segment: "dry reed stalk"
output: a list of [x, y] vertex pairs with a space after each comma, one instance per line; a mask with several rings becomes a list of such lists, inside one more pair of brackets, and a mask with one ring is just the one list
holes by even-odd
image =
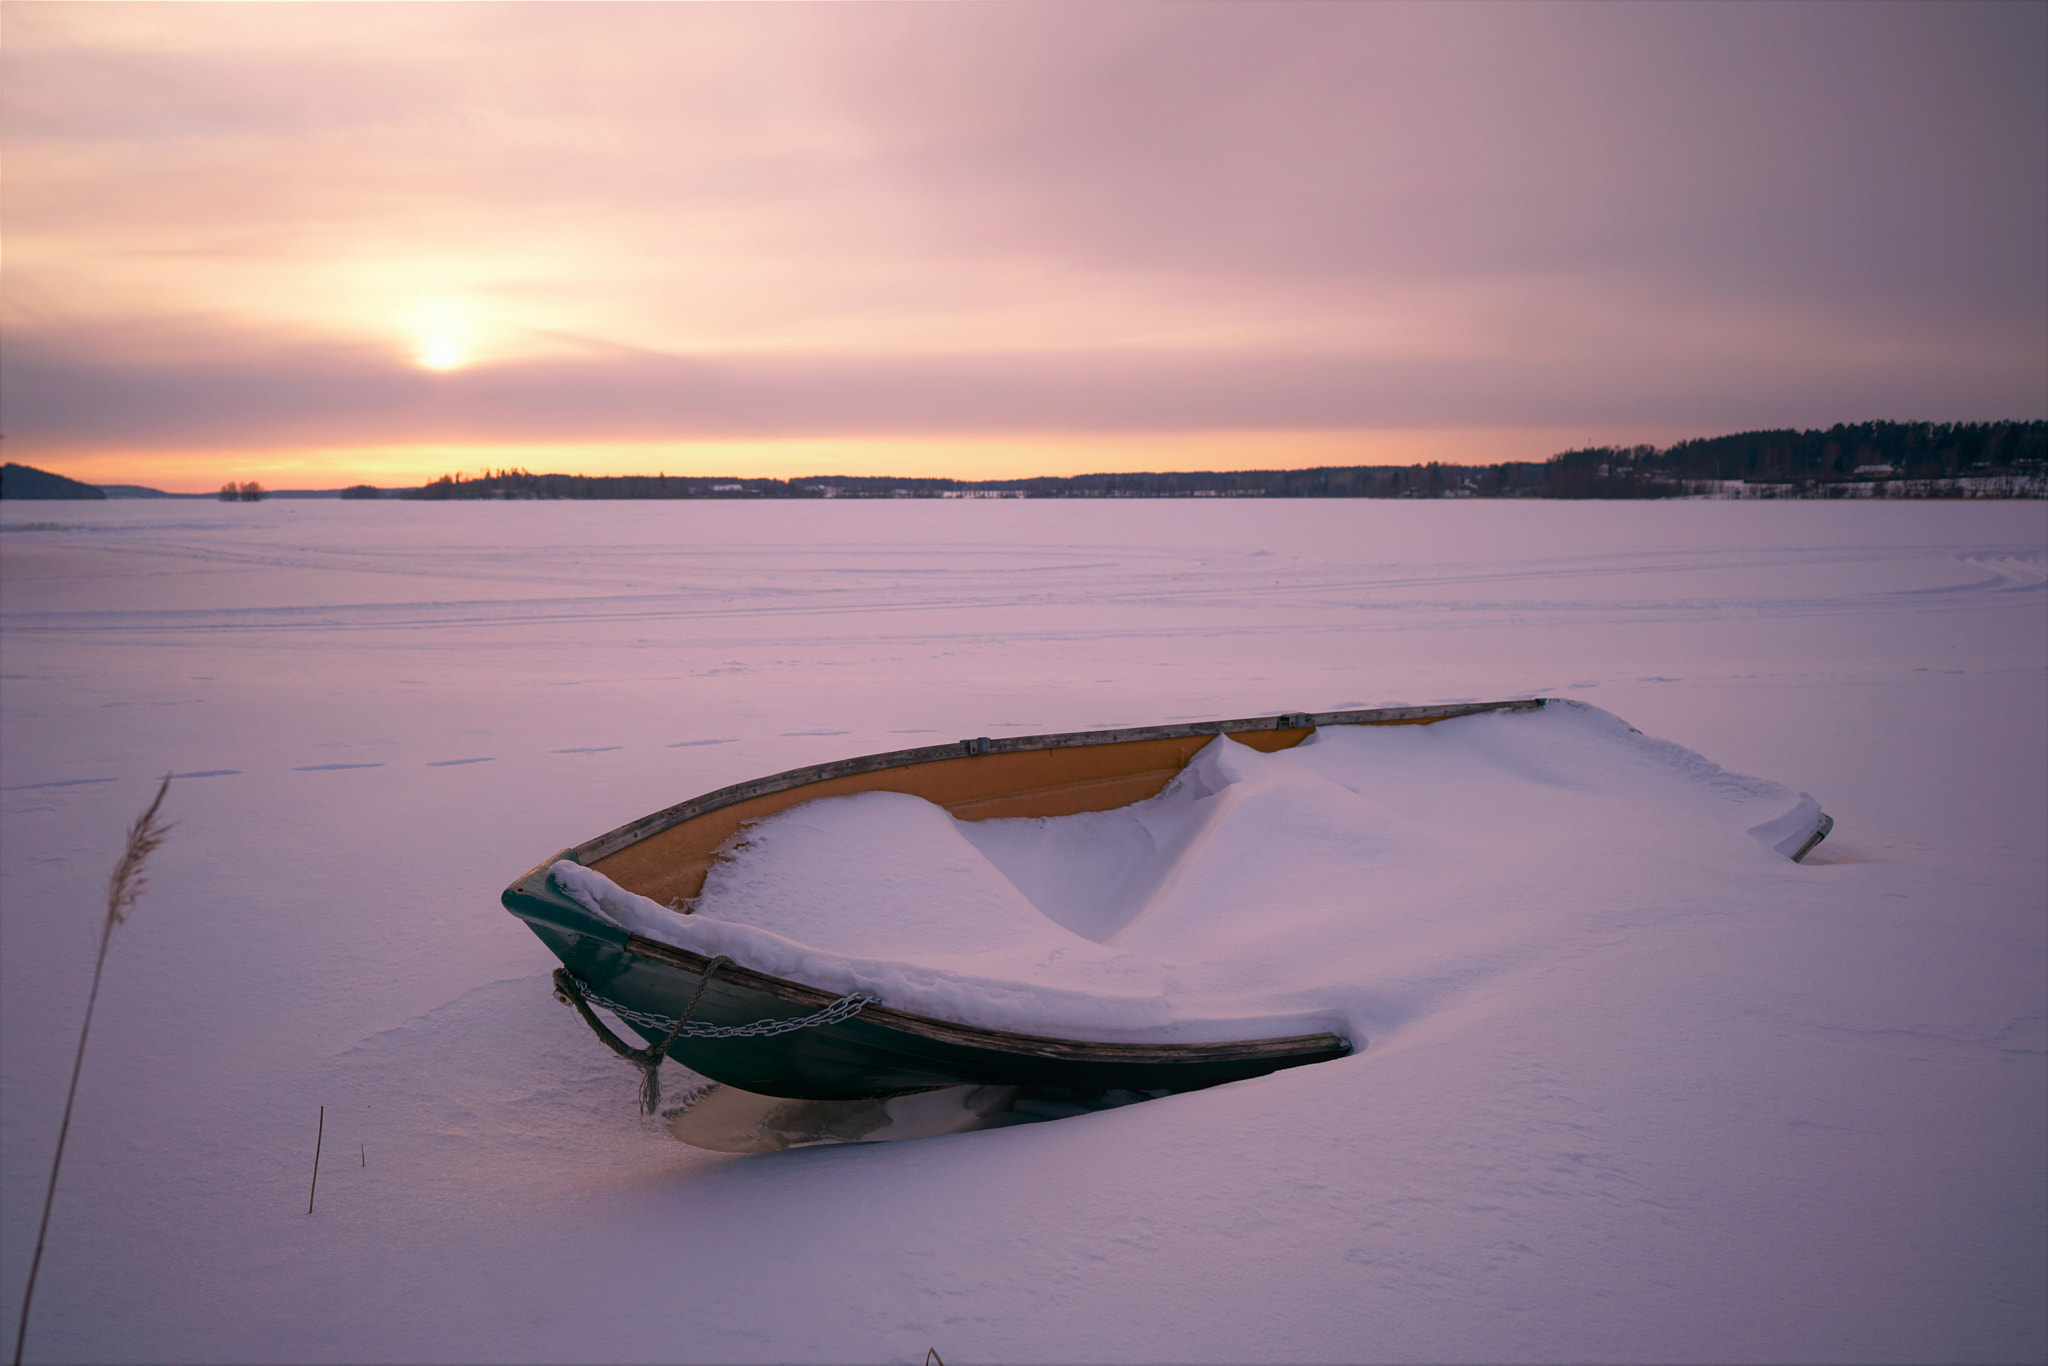
[[317, 1190], [317, 1177], [321, 1151], [321, 1145], [324, 1138], [324, 1104], [319, 1109], [318, 1126], [316, 1133], [316, 1149], [309, 1192], [308, 1216], [314, 1214], [314, 1201]]
[[147, 883], [145, 867], [148, 856], [162, 844], [171, 826], [156, 820], [172, 779], [166, 774], [152, 802], [130, 827], [125, 846], [110, 876], [105, 916], [102, 924], [92, 981], [74, 1060], [21, 1311], [13, 1359], [14, 1366], [21, 1366], [32, 1302], [82, 1068], [82, 1064], [106, 960], [115, 929], [125, 921]]

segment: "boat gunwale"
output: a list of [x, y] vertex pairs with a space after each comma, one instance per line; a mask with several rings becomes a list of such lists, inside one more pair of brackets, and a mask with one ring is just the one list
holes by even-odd
[[1553, 699], [1530, 698], [1491, 702], [1446, 704], [1318, 713], [1285, 713], [1273, 716], [1031, 736], [971, 739], [935, 746], [866, 755], [780, 772], [721, 788], [639, 818], [570, 848], [563, 856], [587, 867], [668, 829], [727, 806], [827, 780], [966, 757], [1288, 729], [1312, 730], [1325, 725], [1374, 725], [1421, 724], [1492, 712], [1537, 710]]

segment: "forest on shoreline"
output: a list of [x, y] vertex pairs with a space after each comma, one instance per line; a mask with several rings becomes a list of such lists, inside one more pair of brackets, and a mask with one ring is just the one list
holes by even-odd
[[2043, 497], [2043, 466], [2048, 463], [2048, 421], [1954, 424], [1871, 422], [1810, 431], [1770, 430], [1680, 442], [1670, 447], [1590, 447], [1561, 453], [1542, 461], [1485, 465], [1349, 466], [1225, 472], [1113, 473], [997, 480], [821, 475], [785, 480], [665, 476], [587, 476], [500, 470], [469, 477], [451, 474], [399, 497], [417, 499], [1018, 498], [1269, 497], [1640, 499], [1697, 496], [1796, 497]]
[[[574, 499], [1101, 498], [1217, 497], [1654, 499], [1680, 497], [1768, 498], [2048, 498], [2048, 421], [2025, 422], [1840, 424], [1824, 430], [1765, 430], [1683, 441], [1665, 448], [1594, 446], [1559, 453], [1545, 460], [1484, 465], [1330, 466], [1306, 469], [1211, 472], [1107, 473], [994, 480], [858, 475], [819, 475], [788, 479], [664, 475], [590, 476], [509, 469], [447, 474], [419, 488], [383, 489], [363, 483], [339, 490], [262, 490], [255, 484], [229, 484], [219, 496], [229, 501], [300, 497], [442, 501]], [[0, 498], [198, 497], [133, 486], [98, 487], [10, 462], [0, 483]]]

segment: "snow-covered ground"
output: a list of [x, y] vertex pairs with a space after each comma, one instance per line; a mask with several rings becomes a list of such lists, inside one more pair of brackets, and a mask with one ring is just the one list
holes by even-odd
[[[176, 826], [109, 964], [29, 1337], [31, 1361], [917, 1361], [933, 1346], [949, 1361], [2024, 1360], [2047, 1354], [2048, 1191], [2048, 511], [2042, 504], [985, 502], [775, 504], [11, 503], [0, 508], [0, 815], [0, 1086], [4, 1086], [0, 1328], [11, 1341], [113, 850], [164, 771]], [[502, 885], [560, 848], [691, 794], [794, 765], [944, 740], [1306, 710], [1538, 695], [1580, 698], [1728, 768], [1815, 794], [1839, 825], [1803, 866], [1691, 843], [1667, 805], [1608, 803], [1618, 824], [1574, 859], [1531, 864], [1480, 799], [1445, 865], [1446, 886], [1498, 889], [1485, 915], [1401, 918], [1398, 971], [1345, 1007], [1372, 1024], [1368, 1049], [1342, 1061], [1092, 1115], [924, 1140], [731, 1157], [682, 1147], [633, 1109], [634, 1078], [548, 996], [546, 951], [495, 902]], [[304, 1213], [318, 1106], [327, 1115], [317, 1213]]]

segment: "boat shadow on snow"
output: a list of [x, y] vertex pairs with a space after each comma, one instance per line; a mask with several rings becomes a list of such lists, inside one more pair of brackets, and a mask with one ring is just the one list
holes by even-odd
[[756, 1153], [823, 1144], [881, 1142], [930, 1137], [1065, 1118], [1118, 1108], [1173, 1093], [1169, 1092], [1089, 1091], [1066, 1088], [966, 1085], [852, 1101], [823, 1101], [764, 1096], [709, 1082], [660, 1112], [669, 1135], [692, 1146], [723, 1152]]

